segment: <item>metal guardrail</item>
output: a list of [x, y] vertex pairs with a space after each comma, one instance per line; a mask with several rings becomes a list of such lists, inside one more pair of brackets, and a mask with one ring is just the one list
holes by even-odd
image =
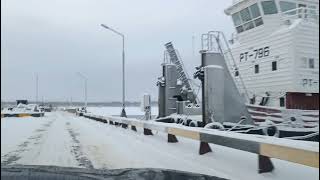
[[275, 169], [270, 159], [270, 158], [274, 158], [300, 164], [315, 168], [319, 168], [319, 143], [308, 142], [307, 144], [301, 141], [291, 140], [257, 135], [242, 134], [233, 132], [228, 132], [210, 129], [191, 127], [185, 127], [180, 125], [168, 123], [164, 123], [152, 121], [144, 121], [136, 119], [110, 116], [101, 116], [85, 113], [84, 117], [111, 124], [124, 124], [129, 125], [132, 127], [137, 127], [144, 128], [148, 133], [144, 135], [152, 135], [151, 129], [152, 130], [160, 131], [168, 134], [168, 142], [179, 142], [175, 136], [179, 136], [200, 141], [200, 145], [199, 154], [204, 154], [211, 151], [211, 149], [208, 143], [210, 143], [235, 149], [257, 154], [258, 156], [258, 161], [259, 173], [269, 172]]

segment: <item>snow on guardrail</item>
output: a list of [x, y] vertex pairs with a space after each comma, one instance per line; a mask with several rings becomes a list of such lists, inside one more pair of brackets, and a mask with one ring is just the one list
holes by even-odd
[[[309, 142], [286, 139], [257, 135], [253, 135], [222, 131], [217, 130], [183, 126], [176, 124], [156, 122], [154, 121], [144, 121], [136, 119], [111, 116], [102, 116], [86, 113], [84, 117], [111, 124], [119, 123], [128, 125], [132, 127], [141, 127], [148, 131], [154, 130], [161, 131], [168, 134], [168, 142], [178, 142], [175, 136], [179, 136], [200, 141], [200, 145], [199, 154], [203, 154], [211, 151], [209, 143], [215, 144], [231, 148], [253, 153], [257, 154], [259, 159], [258, 161], [259, 173], [269, 172], [275, 169], [270, 159], [271, 158], [275, 158], [312, 167], [319, 168], [319, 142]], [[149, 133], [148, 135], [153, 135]]]

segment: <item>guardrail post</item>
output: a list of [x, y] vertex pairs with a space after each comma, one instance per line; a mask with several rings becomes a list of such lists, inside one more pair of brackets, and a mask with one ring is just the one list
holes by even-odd
[[272, 163], [272, 162], [269, 157], [261, 155], [258, 155], [259, 172], [259, 173], [263, 173], [270, 172], [274, 169], [274, 167]]
[[128, 125], [123, 123], [121, 123], [122, 128], [127, 129]]
[[136, 127], [132, 125], [131, 126], [131, 130], [136, 131], [137, 131]]
[[149, 129], [144, 128], [144, 135], [153, 135], [152, 131]]
[[[226, 132], [226, 135], [213, 131], [210, 133], [201, 129], [189, 129], [173, 126], [169, 124], [165, 124], [158, 122], [154, 122], [150, 123], [149, 122], [134, 124], [139, 126], [143, 126], [144, 131], [144, 135], [153, 135], [152, 130], [162, 132], [168, 134], [168, 142], [178, 142], [176, 136], [182, 136], [182, 137], [200, 141], [199, 154], [202, 155], [213, 151], [209, 145], [210, 143], [247, 152], [253, 153], [258, 155], [258, 173], [272, 172], [275, 168], [270, 158], [274, 158], [315, 168], [319, 168], [319, 147], [309, 146], [301, 146], [301, 148], [296, 148], [296, 144], [290, 145], [281, 145], [278, 143], [271, 143], [260, 138], [247, 134], [238, 137], [236, 132]], [[107, 116], [106, 119], [111, 124], [118, 121], [118, 124], [123, 124], [121, 122], [126, 122], [126, 125], [131, 125], [139, 119], [119, 119]], [[100, 119], [96, 116], [92, 115], [86, 115], [84, 116], [90, 119]], [[299, 140], [295, 143], [299, 144]], [[280, 143], [283, 140], [279, 139]], [[305, 158], [300, 158], [301, 155]]]
[[168, 134], [168, 142], [173, 143], [179, 142], [178, 141], [175, 135], [172, 134]]
[[202, 142], [201, 140], [200, 144], [199, 153], [201, 155], [205, 154], [209, 152], [212, 152], [212, 150], [207, 142]]

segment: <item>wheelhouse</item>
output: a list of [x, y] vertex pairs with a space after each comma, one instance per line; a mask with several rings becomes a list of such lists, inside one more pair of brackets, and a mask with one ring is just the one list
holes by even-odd
[[[291, 109], [303, 109], [310, 110], [319, 109], [319, 102], [318, 98], [319, 94], [319, 42], [319, 0], [238, 0], [225, 10], [225, 13], [230, 16], [234, 24], [235, 32], [230, 40], [231, 46], [230, 52], [226, 51], [227, 60], [229, 64], [229, 69], [240, 91], [244, 94], [248, 94], [247, 102], [256, 105], [261, 105], [259, 100], [253, 101], [252, 98], [269, 98], [269, 102], [261, 104], [265, 106], [279, 107]], [[233, 59], [236, 61], [229, 61]]]
[[307, 19], [313, 21], [318, 22], [318, 18], [319, 2], [316, 1], [306, 0], [256, 0], [243, 0], [239, 1], [234, 1], [233, 5], [224, 11], [227, 15], [231, 15], [236, 31], [239, 34], [264, 25], [268, 26], [276, 24], [269, 21], [270, 17], [272, 19], [276, 18], [284, 20], [288, 18], [300, 18]]

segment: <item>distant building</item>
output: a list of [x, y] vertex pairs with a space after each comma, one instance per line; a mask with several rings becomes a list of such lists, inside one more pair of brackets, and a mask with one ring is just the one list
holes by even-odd
[[26, 104], [27, 106], [28, 102], [27, 100], [16, 100], [17, 104], [17, 105], [21, 103], [22, 104]]

